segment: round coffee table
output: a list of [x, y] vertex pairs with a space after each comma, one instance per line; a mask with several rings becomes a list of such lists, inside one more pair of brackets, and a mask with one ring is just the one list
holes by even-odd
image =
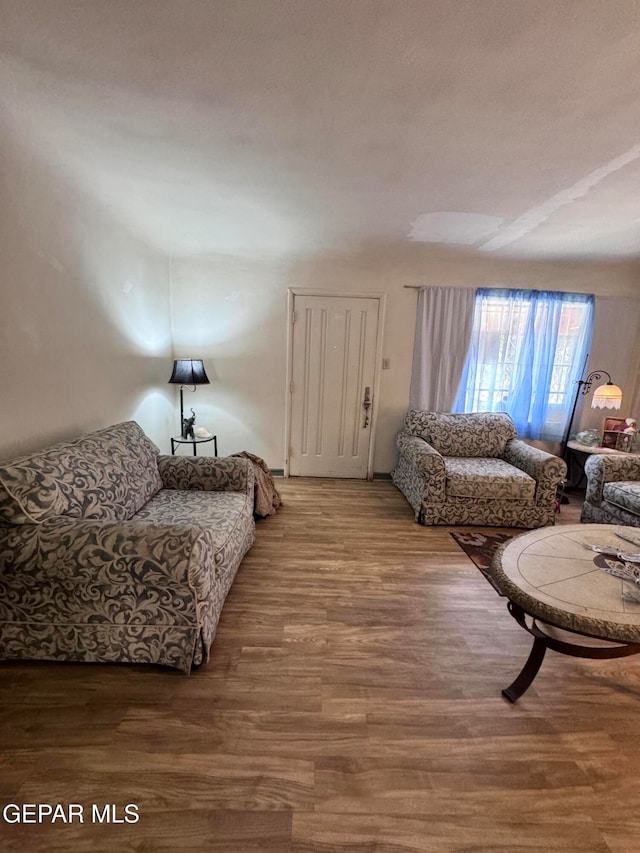
[[[534, 637], [533, 646], [528, 659], [515, 681], [501, 693], [509, 702], [515, 702], [529, 688], [540, 668], [547, 649], [577, 657], [606, 659], [640, 653], [640, 603], [622, 596], [626, 585], [632, 583], [606, 573], [602, 568], [622, 565], [615, 557], [605, 556], [591, 550], [589, 545], [609, 546], [624, 552], [640, 552], [640, 529], [607, 524], [586, 524], [543, 528], [522, 534], [502, 545], [494, 557], [489, 572], [497, 587], [509, 599], [508, 610], [521, 627]], [[634, 537], [638, 545], [618, 537], [617, 532]]]

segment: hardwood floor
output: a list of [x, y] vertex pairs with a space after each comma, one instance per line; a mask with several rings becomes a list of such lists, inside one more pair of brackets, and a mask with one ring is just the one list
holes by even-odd
[[[0, 803], [81, 803], [85, 823], [0, 824], [0, 851], [243, 851], [381, 853], [408, 851], [640, 851], [640, 657], [601, 662], [576, 660], [549, 653], [533, 686], [516, 705], [509, 705], [499, 694], [518, 672], [530, 649], [530, 640], [507, 613], [505, 599], [498, 596], [449, 535], [449, 529], [416, 526], [409, 505], [389, 481], [278, 480], [284, 504], [275, 517], [258, 522], [257, 542], [244, 560], [224, 608], [210, 663], [189, 676], [154, 667], [10, 662], [0, 665]], [[116, 804], [116, 817], [122, 822], [126, 803], [138, 806], [138, 823], [92, 823], [92, 805]], [[581, 502], [575, 498], [560, 513], [559, 524], [577, 521]]]

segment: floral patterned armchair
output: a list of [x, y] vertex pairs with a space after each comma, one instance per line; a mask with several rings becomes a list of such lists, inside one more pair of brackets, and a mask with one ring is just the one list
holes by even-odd
[[585, 463], [585, 473], [587, 477], [587, 487], [580, 521], [587, 523], [609, 523], [640, 527], [640, 455], [606, 455], [592, 454]]
[[535, 528], [554, 524], [557, 487], [566, 475], [566, 466], [563, 460], [518, 440], [515, 425], [510, 417], [503, 413], [452, 414], [410, 410], [406, 416], [404, 426], [397, 438], [399, 457], [391, 478], [412, 506], [417, 522], [426, 525], [468, 525]]

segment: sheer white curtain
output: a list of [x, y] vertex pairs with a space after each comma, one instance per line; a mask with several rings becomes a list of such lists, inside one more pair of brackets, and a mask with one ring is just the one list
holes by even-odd
[[419, 290], [410, 397], [410, 408], [432, 411], [451, 412], [462, 374], [471, 337], [476, 288], [423, 287]]
[[556, 441], [563, 437], [574, 397], [573, 378], [581, 375], [592, 334], [594, 297], [588, 294], [514, 289], [480, 288], [477, 293], [470, 348], [454, 409], [460, 412], [494, 411], [507, 412], [515, 423], [520, 437]]

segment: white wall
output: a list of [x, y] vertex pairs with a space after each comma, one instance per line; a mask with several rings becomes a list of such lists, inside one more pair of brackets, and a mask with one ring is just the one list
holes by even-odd
[[[636, 270], [628, 265], [526, 263], [436, 249], [423, 245], [407, 243], [293, 260], [224, 256], [172, 259], [173, 322], [175, 355], [203, 357], [212, 385], [199, 388], [189, 404], [195, 408], [198, 423], [217, 432], [222, 455], [246, 449], [263, 457], [271, 467], [282, 468], [284, 457], [286, 373], [287, 288], [295, 286], [316, 289], [388, 293], [383, 357], [390, 358], [391, 369], [382, 371], [374, 468], [376, 472], [390, 472], [396, 457], [394, 440], [407, 408], [417, 299], [416, 291], [403, 287], [411, 284], [522, 287], [596, 293], [607, 297], [597, 300], [595, 332], [590, 365], [608, 370], [625, 392], [625, 407], [636, 379], [631, 368], [640, 313]], [[593, 420], [591, 409], [584, 414], [585, 424]]]
[[0, 128], [0, 351], [0, 459], [131, 418], [138, 420], [147, 433], [167, 451], [174, 410], [173, 394], [167, 384], [171, 363], [168, 261], [129, 235], [68, 182], [64, 174], [46, 165], [6, 128]]
[[637, 420], [640, 416], [637, 397], [640, 390], [637, 359], [638, 333], [640, 326], [640, 299], [602, 296], [596, 299], [595, 329], [589, 360], [586, 371], [605, 370], [611, 375], [612, 381], [623, 390], [622, 408], [618, 411], [591, 409], [591, 400], [596, 387], [606, 382], [606, 378], [594, 382], [589, 392], [580, 398], [573, 432], [586, 428], [601, 429], [605, 416], [625, 417], [634, 416]]
[[[202, 357], [211, 383], [184, 394], [185, 412], [192, 406], [196, 413], [196, 427], [205, 426], [218, 435], [218, 449], [221, 456], [248, 449], [264, 458], [271, 467], [282, 468], [284, 450], [286, 358], [286, 301], [288, 274], [286, 266], [273, 262], [260, 262], [231, 257], [220, 256], [172, 263], [172, 309], [175, 357]], [[200, 452], [213, 454], [212, 445], [203, 445]]]

